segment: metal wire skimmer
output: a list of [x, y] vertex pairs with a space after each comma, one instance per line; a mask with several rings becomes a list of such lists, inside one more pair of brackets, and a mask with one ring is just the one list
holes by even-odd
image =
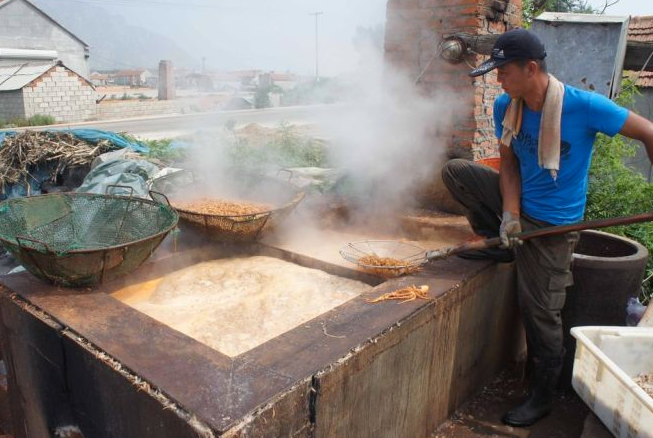
[[406, 242], [387, 240], [366, 240], [357, 242], [351, 243], [341, 248], [339, 252], [344, 259], [371, 273], [387, 278], [395, 277], [411, 273], [418, 271], [421, 265], [426, 262], [426, 251], [420, 247], [414, 244]]
[[7, 199], [0, 204], [0, 240], [7, 250], [14, 255], [29, 272], [46, 281], [63, 286], [88, 286], [123, 275], [137, 268], [148, 258], [166, 236], [177, 224], [178, 216], [171, 207], [149, 200], [132, 197], [81, 193], [57, 193], [31, 197]]

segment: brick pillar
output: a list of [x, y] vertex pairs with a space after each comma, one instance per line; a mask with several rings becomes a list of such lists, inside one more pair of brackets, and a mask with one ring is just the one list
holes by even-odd
[[[461, 32], [477, 35], [500, 33], [522, 24], [522, 0], [389, 0], [387, 6], [387, 19], [385, 41], [385, 58], [390, 64], [402, 70], [413, 78], [417, 78], [432, 58], [444, 36]], [[434, 60], [422, 77], [419, 86], [424, 93], [433, 93], [437, 90], [450, 90], [457, 102], [463, 103], [454, 114], [454, 120], [451, 132], [444, 135], [448, 156], [477, 159], [497, 153], [497, 143], [493, 132], [492, 109], [494, 97], [501, 92], [494, 73], [472, 79], [467, 74], [471, 68], [468, 63], [475, 66], [487, 57], [477, 55], [468, 55], [463, 63], [452, 64], [438, 58]]]

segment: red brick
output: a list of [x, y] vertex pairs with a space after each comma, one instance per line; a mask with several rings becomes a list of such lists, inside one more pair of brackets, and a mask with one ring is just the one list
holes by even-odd
[[433, 17], [433, 12], [427, 9], [401, 9], [397, 11], [400, 16], [404, 19], [409, 20], [423, 21], [427, 21]]
[[400, 3], [402, 8], [412, 8], [416, 9], [421, 8], [420, 1], [421, 0], [401, 0]]
[[422, 0], [419, 4], [423, 7], [444, 7], [449, 6], [470, 5], [477, 5], [479, 2], [479, 0]]
[[459, 18], [447, 21], [447, 25], [452, 28], [461, 28], [466, 27], [477, 28], [482, 24], [482, 20], [479, 18], [474, 16], [470, 16], [464, 17], [464, 16]]
[[479, 15], [482, 9], [478, 4], [464, 4], [458, 5], [444, 7], [432, 8], [435, 18], [455, 17], [467, 15], [472, 15], [474, 16]]

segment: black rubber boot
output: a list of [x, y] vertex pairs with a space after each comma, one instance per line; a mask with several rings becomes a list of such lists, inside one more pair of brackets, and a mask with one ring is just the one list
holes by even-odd
[[525, 427], [533, 424], [550, 413], [553, 407], [555, 399], [555, 390], [562, 366], [562, 361], [558, 359], [543, 361], [534, 358], [534, 363], [531, 380], [531, 394], [518, 406], [504, 415], [501, 421], [505, 424], [516, 427]]

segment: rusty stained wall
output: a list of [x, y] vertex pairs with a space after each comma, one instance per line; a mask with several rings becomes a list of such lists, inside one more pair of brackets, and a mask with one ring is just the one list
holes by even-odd
[[[502, 33], [522, 24], [522, 0], [389, 0], [387, 6], [387, 16], [385, 42], [385, 58], [387, 62], [403, 71], [412, 78], [417, 78], [434, 55], [443, 36], [461, 32], [478, 35]], [[458, 101], [464, 103], [454, 115], [454, 121], [447, 139], [448, 156], [478, 159], [497, 154], [497, 144], [494, 134], [492, 115], [494, 98], [501, 92], [494, 73], [471, 79], [467, 74], [471, 65], [478, 65], [485, 57], [478, 55], [468, 55], [466, 60], [455, 65], [437, 58], [423, 75], [419, 86], [424, 93], [435, 95], [441, 89], [452, 91]]]

